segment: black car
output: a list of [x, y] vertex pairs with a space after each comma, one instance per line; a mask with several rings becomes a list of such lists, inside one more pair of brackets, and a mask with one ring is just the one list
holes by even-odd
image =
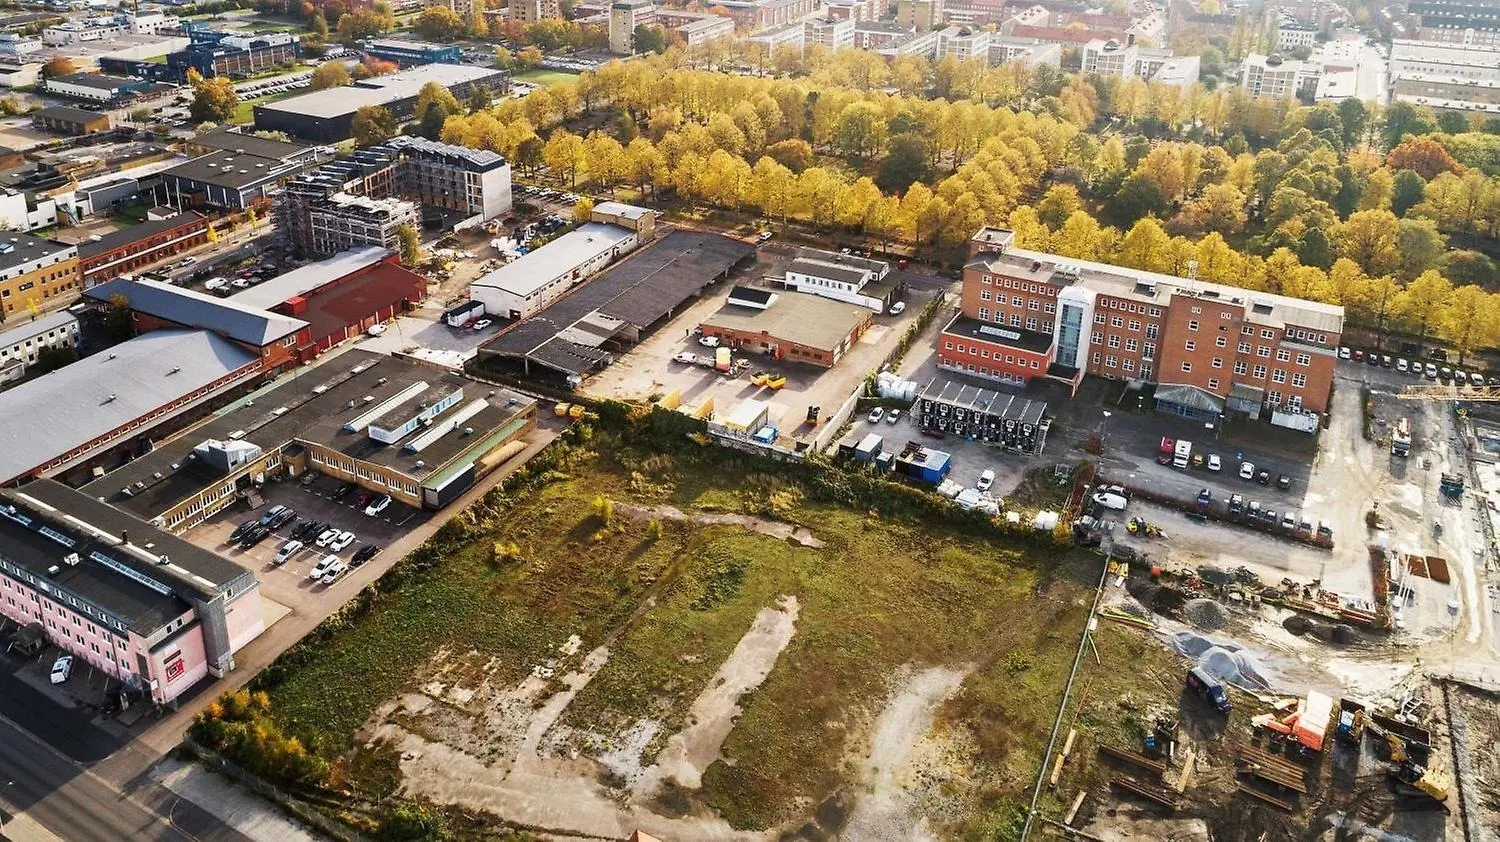
[[1270, 485], [1270, 476], [1269, 472], [1265, 470], [1260, 470], [1256, 476], [1256, 482], [1262, 485]]
[[1278, 476], [1276, 482], [1277, 489], [1285, 490], [1289, 489], [1291, 485], [1291, 478], [1287, 475], [1283, 473]]
[[277, 515], [268, 525], [270, 529], [275, 530], [280, 528], [298, 517], [297, 513], [293, 510], [289, 509], [285, 509]]
[[257, 524], [244, 534], [240, 540], [240, 547], [247, 549], [253, 547], [262, 541], [270, 534], [270, 530], [264, 526]]
[[351, 560], [351, 565], [357, 567], [374, 557], [381, 550], [375, 544], [368, 544], [363, 546], [352, 555]]
[[322, 522], [314, 521], [305, 521], [293, 531], [291, 536], [293, 539], [305, 541], [311, 538], [315, 538], [322, 530], [328, 528]]
[[230, 534], [227, 539], [226, 543], [234, 543], [241, 540], [248, 532], [259, 525], [257, 520], [252, 520], [241, 523]]
[[341, 500], [354, 490], [355, 486], [350, 483], [345, 483], [332, 493], [331, 499], [336, 500]]

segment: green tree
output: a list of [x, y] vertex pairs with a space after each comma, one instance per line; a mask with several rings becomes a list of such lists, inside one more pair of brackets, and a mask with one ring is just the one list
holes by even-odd
[[361, 41], [377, 37], [388, 29], [385, 18], [372, 11], [357, 11], [340, 16], [337, 27], [338, 40], [347, 46], [357, 47]]
[[665, 53], [667, 46], [667, 38], [664, 28], [657, 26], [648, 26], [643, 24], [636, 27], [633, 32], [633, 45], [636, 53], [654, 53], [658, 54]]
[[1116, 192], [1105, 204], [1110, 218], [1120, 225], [1132, 224], [1148, 215], [1160, 217], [1168, 210], [1170, 206], [1166, 197], [1155, 180], [1139, 171], [1128, 176]]
[[239, 100], [232, 81], [227, 77], [203, 78], [190, 69], [188, 80], [194, 91], [194, 97], [189, 107], [190, 115], [195, 122], [207, 122], [226, 123], [232, 121], [238, 108]]
[[79, 355], [76, 349], [70, 346], [62, 346], [60, 347], [41, 347], [37, 353], [37, 361], [28, 368], [28, 373], [36, 375], [43, 374], [59, 369], [78, 360]]
[[418, 265], [422, 259], [422, 254], [418, 232], [411, 225], [403, 225], [398, 227], [397, 234], [402, 262], [409, 267]]
[[[930, 175], [929, 163], [931, 156], [930, 146], [924, 138], [915, 133], [905, 133], [894, 136], [890, 141], [884, 157], [881, 161], [874, 180], [879, 189], [889, 194], [902, 194], [913, 182], [924, 181]], [[784, 141], [788, 143], [801, 143], [805, 146], [804, 141]]]
[[1076, 188], [1067, 184], [1059, 184], [1048, 189], [1036, 206], [1038, 218], [1050, 230], [1055, 232], [1065, 223], [1074, 212], [1083, 209], [1083, 204]]
[[351, 123], [352, 136], [358, 147], [366, 147], [381, 144], [395, 136], [399, 130], [398, 122], [395, 117], [389, 110], [379, 106], [362, 106], [356, 110]]
[[1400, 260], [1400, 274], [1407, 279], [1412, 279], [1427, 270], [1436, 267], [1442, 259], [1446, 250], [1447, 238], [1440, 233], [1431, 219], [1400, 219], [1396, 224], [1397, 244]]
[[418, 121], [420, 135], [435, 140], [440, 136], [443, 125], [448, 117], [463, 114], [463, 108], [448, 88], [437, 82], [428, 82], [420, 90], [414, 109], [414, 114]]
[[1423, 135], [1431, 133], [1436, 127], [1425, 111], [1405, 102], [1398, 101], [1391, 104], [1385, 111], [1382, 129], [1382, 139], [1387, 150], [1398, 146], [1406, 135]]
[[1421, 176], [1410, 170], [1400, 170], [1393, 176], [1390, 204], [1392, 213], [1398, 216], [1405, 216], [1408, 211], [1423, 200], [1426, 183]]
[[1447, 253], [1441, 270], [1456, 286], [1471, 285], [1480, 285], [1492, 290], [1500, 289], [1495, 261], [1481, 252], [1470, 250], [1460, 250]]

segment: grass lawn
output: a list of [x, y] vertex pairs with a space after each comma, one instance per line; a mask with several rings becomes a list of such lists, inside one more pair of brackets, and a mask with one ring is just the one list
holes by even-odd
[[576, 78], [578, 74], [565, 71], [538, 68], [514, 74], [511, 80], [546, 86], [561, 81], [570, 80]]
[[[566, 457], [531, 488], [491, 496], [457, 518], [469, 539], [437, 566], [380, 595], [364, 617], [328, 624], [263, 677], [281, 724], [329, 758], [345, 752], [352, 736], [379, 704], [416, 685], [433, 652], [443, 651], [477, 672], [445, 672], [444, 680], [473, 686], [480, 664], [502, 665], [489, 682], [518, 683], [573, 633], [583, 639], [582, 654], [603, 642], [612, 650], [606, 665], [565, 711], [559, 724], [612, 739], [643, 718], [663, 723], [642, 761], [648, 765], [761, 609], [794, 594], [802, 606], [794, 635], [761, 687], [739, 701], [744, 710], [722, 750], [729, 759], [708, 767], [700, 798], [738, 827], [763, 828], [798, 817], [851, 782], [849, 763], [902, 667], [971, 666], [973, 671], [937, 716], [941, 726], [964, 737], [955, 743], [963, 772], [952, 796], [959, 805], [939, 834], [945, 838], [993, 838], [1026, 804], [1102, 561], [1067, 549], [1008, 543], [951, 523], [852, 509], [808, 499], [771, 463], [714, 449], [670, 455], [642, 450], [599, 432], [589, 446], [567, 444]], [[1115, 702], [1141, 670], [1169, 662], [1135, 634], [1104, 628], [1096, 643], [1113, 666], [1093, 678], [1079, 711], [1110, 736], [1126, 732]], [[809, 549], [735, 526], [625, 515], [626, 501], [639, 505], [753, 513], [805, 526], [827, 546]], [[356, 752], [350, 768], [368, 795], [389, 790], [391, 768]], [[496, 563], [494, 547], [517, 547], [519, 559]], [[600, 496], [622, 503], [606, 521], [597, 502]]]
[[232, 121], [237, 124], [253, 122], [253, 106], [266, 104], [308, 92], [305, 89], [301, 90], [287, 91], [247, 101], [240, 101]]

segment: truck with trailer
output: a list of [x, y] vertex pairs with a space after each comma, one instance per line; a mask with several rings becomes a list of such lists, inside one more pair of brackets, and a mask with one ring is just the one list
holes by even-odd
[[1401, 417], [1393, 429], [1390, 454], [1403, 458], [1409, 456], [1412, 441], [1411, 436], [1411, 423], [1409, 418]]

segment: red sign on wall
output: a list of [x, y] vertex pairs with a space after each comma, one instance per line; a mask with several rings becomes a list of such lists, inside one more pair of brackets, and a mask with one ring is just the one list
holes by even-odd
[[165, 675], [168, 682], [173, 681], [180, 677], [185, 671], [185, 666], [181, 654], [173, 654], [172, 659], [165, 663]]

